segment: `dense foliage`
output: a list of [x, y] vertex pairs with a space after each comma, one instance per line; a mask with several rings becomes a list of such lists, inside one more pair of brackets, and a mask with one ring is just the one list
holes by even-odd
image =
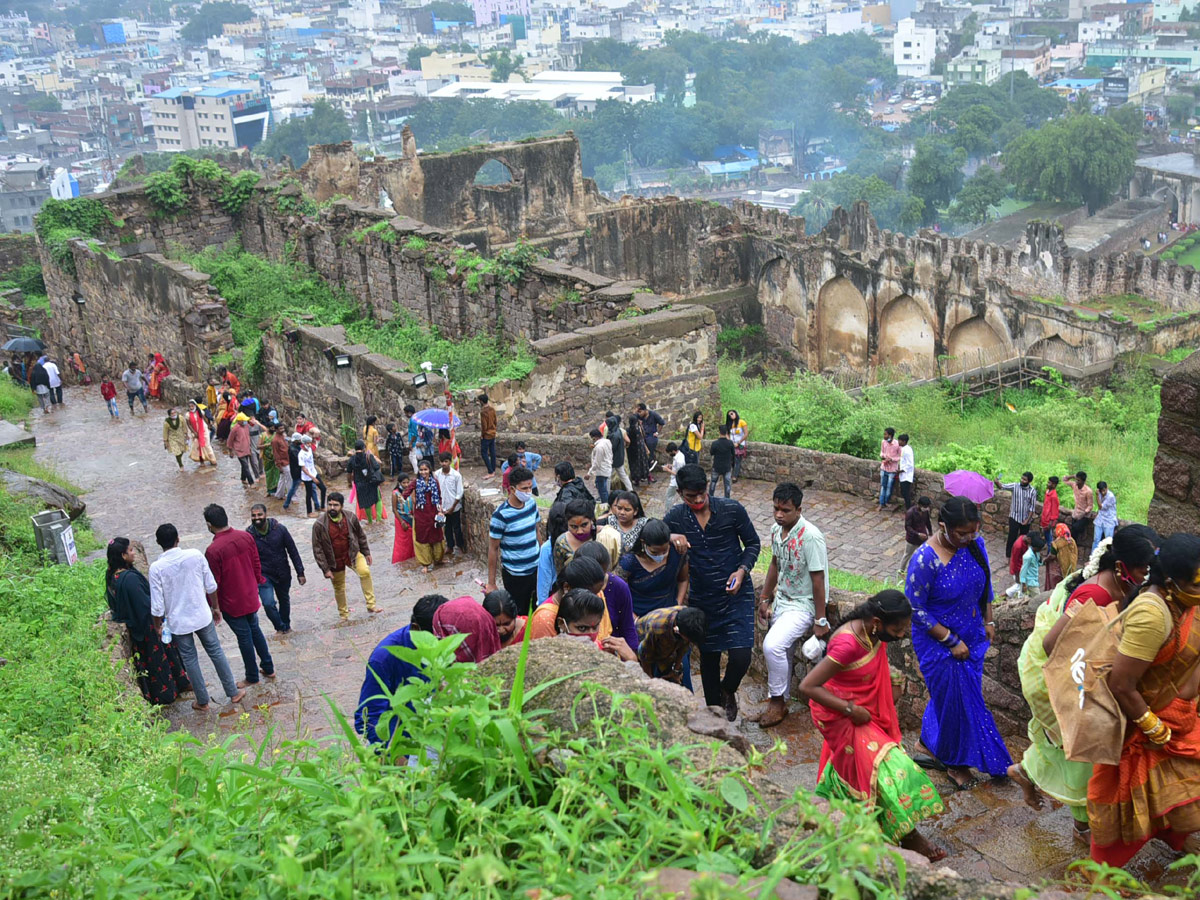
[[298, 263], [275, 263], [241, 250], [209, 250], [186, 259], [192, 266], [211, 275], [213, 288], [226, 299], [230, 312], [234, 342], [245, 354], [248, 370], [255, 372], [260, 361], [262, 327], [282, 328], [285, 319], [317, 326], [344, 325], [349, 341], [367, 345], [373, 351], [398, 359], [415, 372], [423, 361], [433, 362], [436, 368], [447, 365], [455, 388], [526, 376], [533, 369], [533, 359], [524, 347], [509, 347], [487, 334], [456, 342], [442, 338], [436, 328], [426, 328], [401, 309], [392, 320], [381, 324], [363, 315], [357, 304], [343, 289], [331, 286], [316, 273]]
[[210, 0], [202, 3], [182, 29], [181, 36], [185, 41], [202, 42], [210, 37], [221, 34], [223, 25], [250, 22], [254, 17], [253, 11], [246, 5], [228, 0]]
[[47, 291], [43, 276], [41, 265], [35, 261], [30, 261], [10, 269], [0, 277], [0, 290], [15, 288], [23, 292], [27, 306], [48, 306]]
[[46, 248], [54, 264], [69, 274], [75, 274], [75, 265], [69, 242], [78, 237], [98, 237], [115, 222], [107, 207], [100, 201], [93, 198], [80, 197], [67, 200], [48, 199], [35, 218], [35, 232]]
[[307, 162], [310, 145], [334, 143], [350, 140], [352, 136], [350, 125], [341, 111], [332, 106], [327, 100], [319, 99], [313, 105], [312, 113], [308, 116], [291, 118], [279, 126], [262, 142], [253, 149], [256, 154], [270, 157], [278, 161], [287, 156], [297, 168]]
[[967, 398], [962, 411], [955, 387], [872, 388], [857, 400], [816, 374], [800, 374], [793, 380], [777, 380], [763, 386], [740, 379], [742, 364], [724, 360], [720, 365], [722, 407], [735, 408], [755, 427], [755, 438], [876, 460], [882, 430], [889, 426], [910, 434], [919, 467], [941, 472], [970, 467], [987, 475], [1012, 478], [1028, 468], [1042, 487], [1048, 475], [1086, 470], [1093, 481], [1106, 479], [1118, 498], [1120, 516], [1144, 521], [1153, 490], [1152, 471], [1157, 444], [1158, 386], [1150, 375], [1139, 371], [1110, 390], [1081, 393], [1064, 386], [1058, 373], [1050, 372], [1039, 386], [1023, 391], [1006, 391], [1000, 403], [997, 397]]

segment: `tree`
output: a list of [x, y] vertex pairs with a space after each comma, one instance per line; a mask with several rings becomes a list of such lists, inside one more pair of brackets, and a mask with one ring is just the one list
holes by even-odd
[[982, 223], [987, 221], [991, 207], [1000, 204], [1006, 196], [1007, 184], [995, 170], [983, 164], [971, 179], [967, 180], [957, 195], [953, 209], [953, 215], [956, 220], [974, 223]]
[[26, 106], [30, 111], [53, 112], [58, 112], [62, 110], [62, 106], [57, 97], [48, 94], [38, 93], [26, 101]]
[[907, 181], [907, 190], [924, 202], [927, 223], [934, 220], [938, 208], [946, 207], [962, 185], [964, 176], [961, 170], [966, 161], [966, 151], [960, 147], [955, 147], [946, 141], [932, 138], [926, 138], [917, 142], [916, 151], [910, 165]]
[[955, 129], [951, 135], [951, 142], [957, 147], [962, 147], [970, 157], [978, 157], [990, 154], [996, 149], [995, 136], [1003, 124], [1003, 120], [995, 110], [988, 106], [981, 105], [967, 108], [958, 118]]
[[475, 17], [472, 6], [466, 3], [452, 2], [448, 0], [435, 0], [427, 5], [433, 16], [442, 21], [474, 23]]
[[289, 119], [255, 149], [258, 154], [280, 160], [286, 155], [298, 167], [308, 160], [310, 145], [341, 142], [351, 139], [351, 127], [342, 113], [322, 98], [314, 103], [312, 115]]
[[1015, 139], [1004, 153], [1005, 171], [1013, 181], [1020, 196], [1055, 201], [1085, 203], [1093, 214], [1108, 203], [1118, 191], [1122, 190], [1132, 177], [1136, 153], [1135, 139], [1111, 118], [1077, 114], [1064, 120], [1048, 123], [1038, 130], [1028, 132]]
[[434, 54], [435, 50], [429, 47], [419, 45], [411, 48], [407, 51], [406, 60], [407, 68], [411, 70], [420, 70], [421, 59]]
[[1189, 91], [1184, 93], [1174, 93], [1167, 97], [1166, 103], [1171, 123], [1180, 128], [1187, 126], [1188, 120], [1195, 115], [1196, 99]]
[[1116, 123], [1128, 134], [1136, 140], [1142, 135], [1144, 128], [1144, 114], [1140, 107], [1133, 104], [1127, 103], [1115, 108], [1110, 108], [1107, 114], [1109, 119]]
[[499, 51], [491, 51], [484, 59], [484, 63], [491, 68], [491, 81], [503, 83], [508, 81], [512, 74], [517, 73], [524, 62], [524, 56], [520, 54], [511, 55], [509, 50], [506, 48]]
[[199, 43], [206, 41], [210, 37], [220, 34], [224, 24], [235, 24], [251, 21], [255, 16], [249, 7], [231, 0], [211, 0], [202, 4], [180, 32], [182, 38], [187, 41]]

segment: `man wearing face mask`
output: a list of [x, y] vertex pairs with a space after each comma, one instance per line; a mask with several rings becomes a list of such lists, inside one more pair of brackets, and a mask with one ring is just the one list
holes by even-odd
[[[760, 540], [744, 507], [735, 500], [709, 497], [707, 475], [700, 466], [689, 463], [676, 472], [677, 491], [683, 503], [673, 507], [663, 518], [672, 533], [684, 535], [690, 547], [689, 605], [701, 609], [707, 617], [706, 639], [701, 646], [701, 672], [706, 704], [723, 707], [729, 720], [735, 720], [738, 713], [737, 690], [749, 667], [754, 637], [754, 589], [750, 575], [760, 552]], [[722, 653], [728, 656], [724, 678], [721, 674]]]
[[265, 612], [278, 634], [290, 633], [290, 611], [291, 567], [295, 567], [298, 583], [303, 586], [306, 582], [303, 564], [290, 531], [275, 519], [267, 517], [266, 507], [259, 502], [251, 507], [251, 524], [247, 531], [254, 540], [258, 548], [262, 574], [265, 580], [259, 587], [259, 596]]
[[529, 470], [519, 466], [509, 471], [509, 488], [505, 500], [492, 515], [489, 528], [488, 577], [485, 593], [496, 590], [498, 573], [517, 606], [519, 613], [528, 615], [532, 610], [532, 599], [536, 591], [539, 556], [540, 551], [537, 528], [540, 516], [536, 501], [532, 493], [533, 473]]
[[327, 498], [327, 508], [312, 525], [312, 546], [314, 558], [325, 578], [331, 580], [340, 617], [343, 622], [349, 620], [350, 610], [347, 604], [345, 582], [347, 568], [352, 569], [359, 578], [367, 609], [372, 615], [382, 611], [376, 604], [370, 569], [372, 559], [366, 534], [356, 516], [344, 514], [344, 496], [339, 492], [331, 492]]

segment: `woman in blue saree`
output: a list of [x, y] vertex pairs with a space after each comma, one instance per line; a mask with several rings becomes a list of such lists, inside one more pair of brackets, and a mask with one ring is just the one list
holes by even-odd
[[930, 697], [922, 722], [921, 745], [913, 758], [920, 764], [944, 769], [960, 791], [978, 784], [971, 774], [972, 767], [995, 777], [1004, 776], [1012, 760], [982, 697], [983, 660], [994, 636], [990, 571], [984, 540], [979, 537], [980, 517], [976, 504], [963, 497], [952, 497], [940, 508], [938, 532], [914, 554], [908, 566], [905, 592], [913, 608], [912, 642]]

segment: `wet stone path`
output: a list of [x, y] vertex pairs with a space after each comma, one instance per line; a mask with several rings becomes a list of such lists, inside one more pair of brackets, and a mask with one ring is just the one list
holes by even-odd
[[[479, 594], [475, 579], [485, 577], [485, 566], [473, 557], [459, 557], [427, 576], [413, 563], [391, 565], [392, 522], [367, 527], [373, 555], [372, 573], [381, 614], [367, 614], [355, 577], [347, 579], [352, 618], [341, 624], [330, 586], [311, 561], [311, 523], [300, 504], [285, 513], [279, 500], [264, 498], [262, 487], [243, 488], [235, 461], [220, 455], [218, 469], [199, 469], [186, 458], [183, 472], [161, 445], [165, 407], [152, 404], [150, 414], [131, 417], [122, 405], [120, 420], [111, 420], [96, 387], [66, 389], [66, 404], [50, 415], [33, 414], [37, 460], [52, 466], [84, 489], [89, 516], [99, 537], [125, 536], [143, 542], [151, 560], [160, 555], [152, 537], [158, 524], [171, 521], [179, 529], [182, 546], [203, 550], [211, 540], [200, 511], [210, 502], [225, 506], [235, 527], [247, 527], [252, 503], [266, 502], [269, 514], [292, 530], [305, 565], [309, 583], [292, 587], [292, 634], [275, 636], [268, 621], [259, 615], [279, 674], [277, 680], [253, 686], [236, 708], [223, 703], [218, 682], [205, 654], [199, 654], [214, 701], [209, 711], [197, 714], [185, 699], [164, 710], [172, 725], [202, 737], [261, 736], [274, 724], [277, 737], [322, 738], [339, 730], [329, 704], [350, 716], [355, 706], [367, 656], [382, 637], [408, 622], [415, 599], [434, 590], [450, 597]], [[1020, 802], [1019, 789], [1005, 781], [986, 782], [970, 792], [955, 792], [944, 774], [932, 774], [948, 811], [925, 828], [929, 836], [952, 852], [946, 863], [964, 874], [1029, 883], [1062, 877], [1069, 863], [1085, 852], [1072, 838], [1071, 816], [1062, 806], [1035, 813]], [[903, 522], [899, 512], [879, 513], [869, 501], [813, 490], [805, 496], [805, 513], [828, 535], [831, 566], [880, 580], [893, 576], [903, 552]], [[780, 727], [764, 732], [753, 720], [765, 705], [765, 687], [748, 679], [742, 687], [743, 729], [754, 744], [766, 752], [780, 739], [787, 743], [782, 755], [772, 755], [767, 769], [784, 787], [814, 787], [821, 742], [804, 704], [792, 701], [792, 715]], [[742, 481], [732, 493], [747, 506], [764, 542], [769, 536], [771, 484]], [[1171, 857], [1156, 841], [1135, 859], [1134, 872], [1160, 884]], [[242, 675], [236, 641], [226, 625], [217, 630], [237, 677]], [[660, 515], [663, 483], [654, 484], [647, 513]], [[995, 571], [1004, 571], [1002, 547], [988, 541]], [[481, 473], [469, 464], [464, 471], [469, 482]], [[1011, 751], [1018, 757], [1025, 741], [1012, 740]]]

